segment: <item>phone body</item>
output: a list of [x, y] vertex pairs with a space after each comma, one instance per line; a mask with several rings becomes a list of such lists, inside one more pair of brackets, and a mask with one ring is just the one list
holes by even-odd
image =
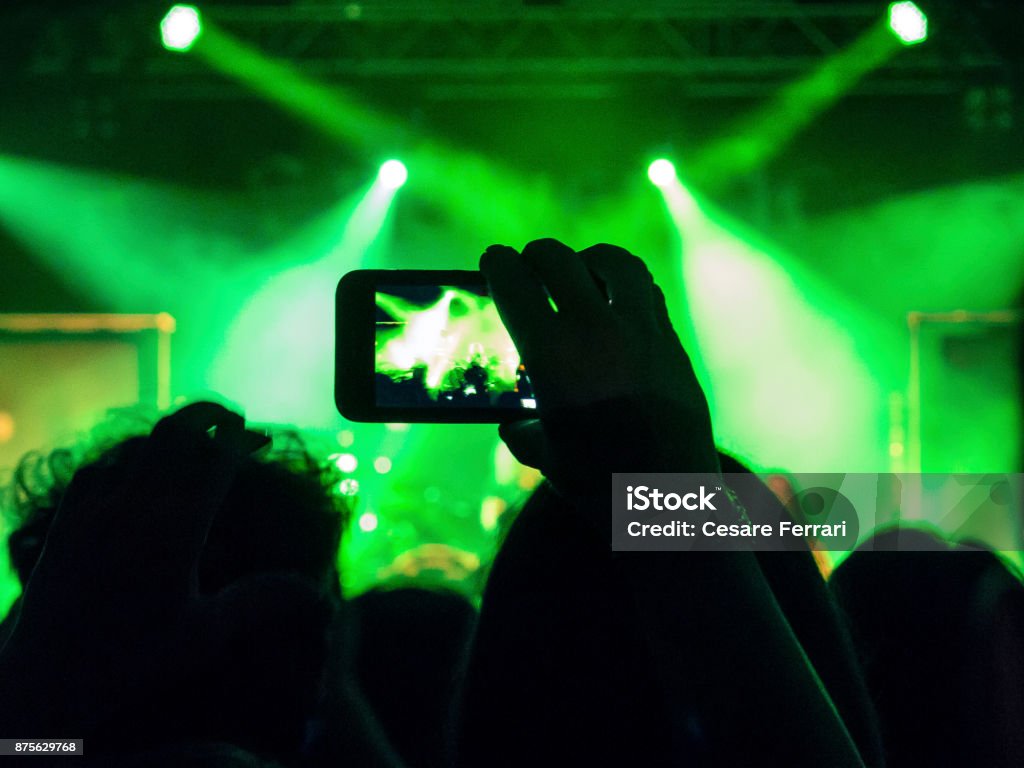
[[336, 292], [335, 402], [340, 413], [349, 420], [363, 422], [454, 423], [498, 423], [537, 416], [537, 405], [529, 378], [512, 341], [500, 319], [481, 272], [463, 270], [356, 270], [343, 275]]

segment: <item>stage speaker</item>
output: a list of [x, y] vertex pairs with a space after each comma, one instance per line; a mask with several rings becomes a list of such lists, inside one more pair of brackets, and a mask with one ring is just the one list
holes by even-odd
[[144, 406], [161, 409], [170, 406], [170, 341], [176, 325], [171, 315], [70, 314], [0, 314], [0, 479], [30, 450], [44, 450], [75, 442], [113, 408]]

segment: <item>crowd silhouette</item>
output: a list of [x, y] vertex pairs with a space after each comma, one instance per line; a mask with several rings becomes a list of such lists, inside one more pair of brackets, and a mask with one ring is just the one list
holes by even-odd
[[[577, 252], [551, 239], [486, 249], [480, 263], [502, 318], [522, 355], [542, 409], [534, 420], [503, 424], [499, 432], [515, 456], [545, 476], [504, 534], [478, 608], [457, 594], [414, 586], [382, 587], [347, 601], [340, 592], [336, 555], [348, 514], [314, 457], [292, 443], [248, 428], [242, 416], [212, 402], [193, 403], [163, 417], [151, 429], [77, 462], [66, 452], [27, 457], [8, 492], [8, 513], [17, 524], [7, 544], [24, 592], [0, 626], [0, 737], [81, 737], [87, 764], [118, 766], [350, 766], [485, 768], [505, 766], [1007, 766], [1024, 764], [1024, 606], [1019, 579], [997, 556], [977, 546], [944, 541], [914, 547], [928, 532], [886, 531], [849, 557], [826, 584], [809, 549], [792, 552], [612, 552], [609, 479], [612, 472], [747, 473], [743, 463], [717, 450], [704, 393], [668, 317], [664, 296], [641, 260], [617, 246], [599, 245]], [[788, 514], [766, 486], [749, 484], [729, 504]], [[599, 346], [606, 364], [595, 369], [587, 358]]]

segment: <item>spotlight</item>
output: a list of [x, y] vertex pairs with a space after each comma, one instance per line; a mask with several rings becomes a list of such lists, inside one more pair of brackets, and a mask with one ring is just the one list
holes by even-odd
[[199, 11], [196, 7], [188, 5], [175, 5], [165, 15], [160, 24], [162, 42], [167, 49], [183, 52], [191, 48], [201, 33], [201, 23]]
[[927, 38], [927, 18], [923, 11], [913, 2], [908, 1], [902, 2], [895, 2], [889, 5], [889, 25], [891, 30], [903, 44], [910, 45], [922, 42]]
[[388, 189], [397, 189], [404, 185], [408, 177], [408, 173], [406, 167], [401, 161], [392, 159], [387, 161], [381, 166], [378, 177], [381, 184]]
[[379, 521], [377, 516], [372, 512], [369, 511], [362, 514], [358, 520], [359, 529], [368, 533], [373, 531], [378, 527]]
[[354, 496], [358, 494], [359, 490], [359, 482], [353, 478], [346, 478], [338, 483], [338, 492], [344, 496]]
[[358, 459], [354, 454], [348, 453], [334, 454], [330, 458], [334, 460], [335, 465], [340, 472], [347, 473], [352, 473], [358, 468]]
[[651, 182], [660, 187], [665, 187], [676, 180], [676, 171], [672, 162], [664, 158], [656, 160], [651, 163], [648, 169], [648, 176]]

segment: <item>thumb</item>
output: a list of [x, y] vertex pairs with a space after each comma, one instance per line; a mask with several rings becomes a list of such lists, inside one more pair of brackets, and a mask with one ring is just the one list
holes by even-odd
[[540, 420], [526, 420], [504, 423], [499, 426], [499, 436], [509, 449], [512, 454], [520, 463], [543, 471], [548, 466], [549, 448], [547, 438]]

